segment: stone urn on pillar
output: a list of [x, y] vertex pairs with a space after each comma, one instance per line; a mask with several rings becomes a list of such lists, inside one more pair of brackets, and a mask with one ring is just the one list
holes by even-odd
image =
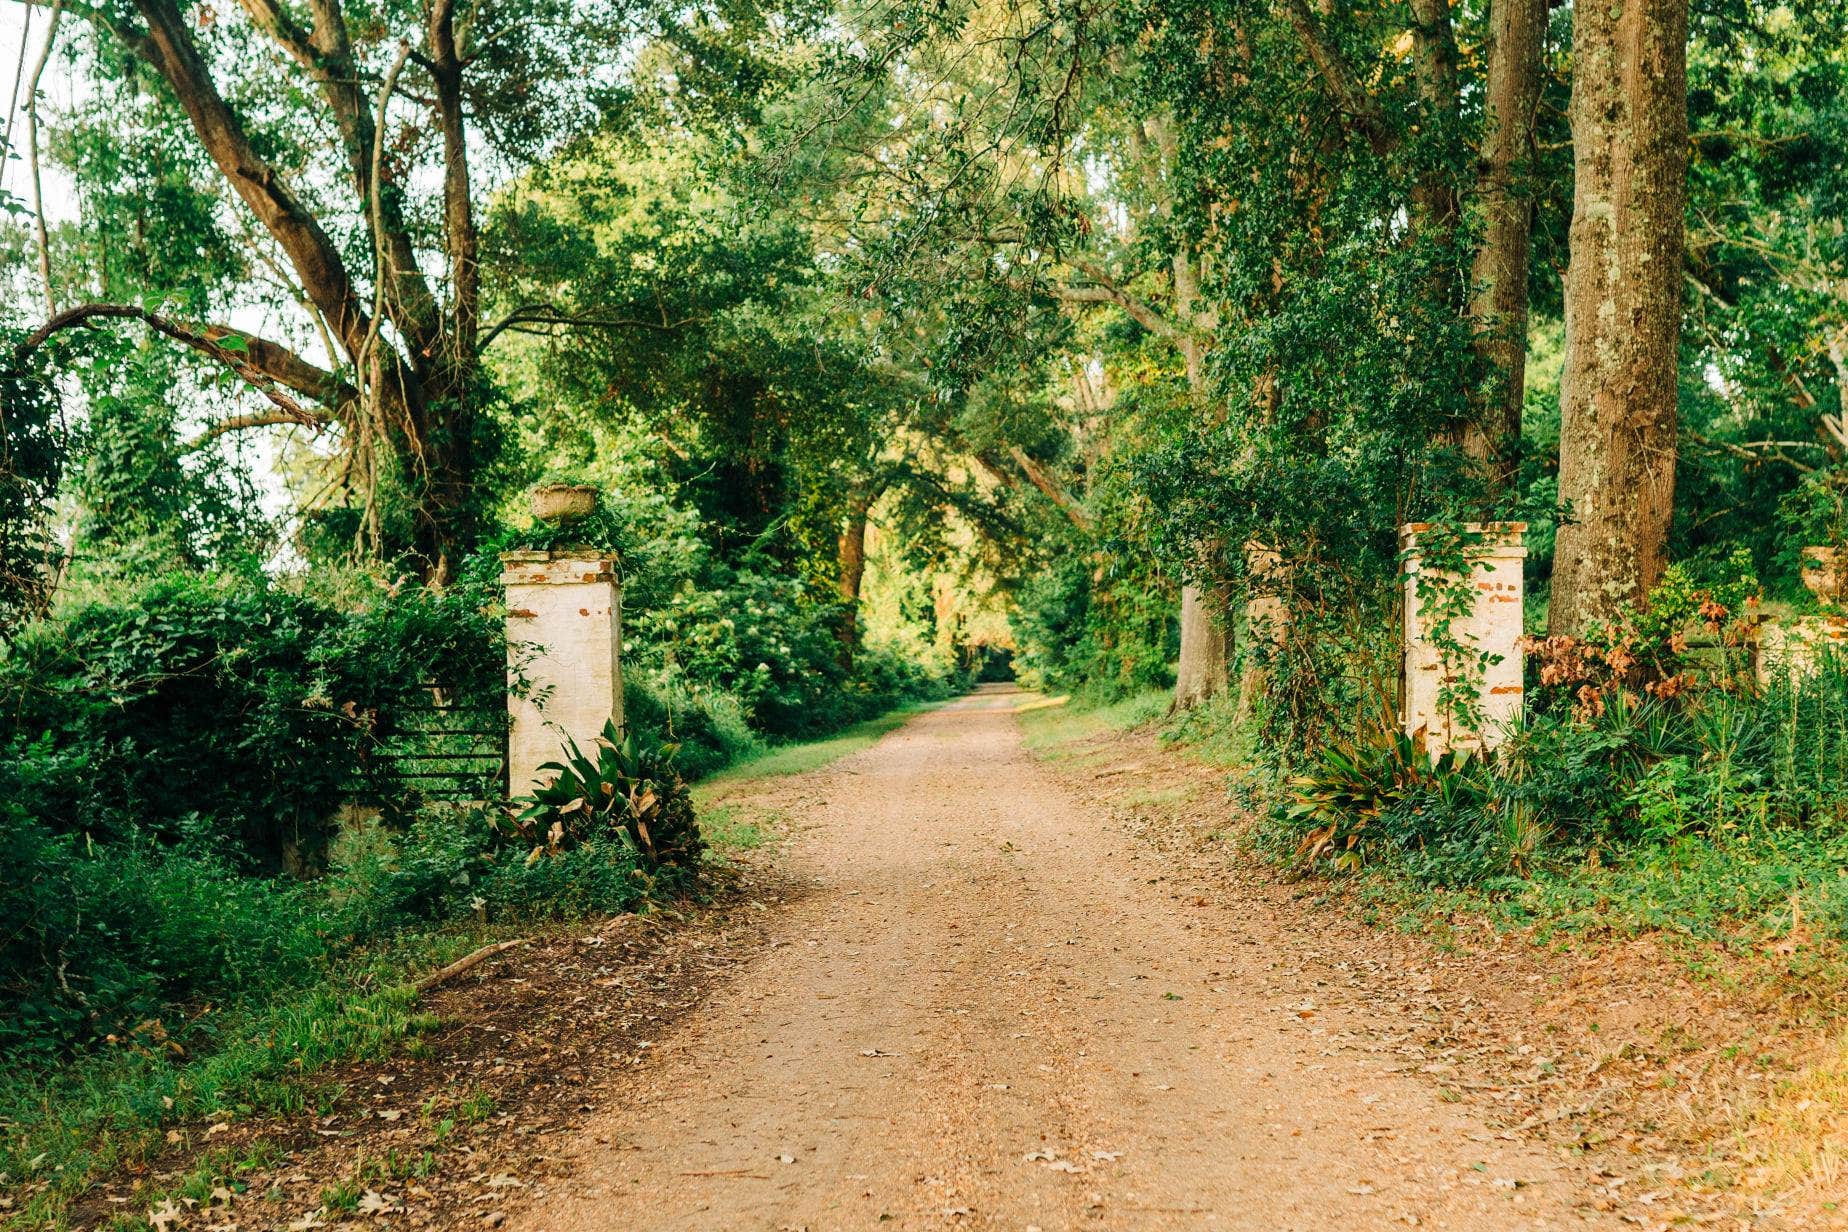
[[[1495, 747], [1521, 718], [1524, 701], [1523, 613], [1524, 603], [1524, 522], [1463, 524], [1462, 571], [1453, 574], [1426, 561], [1435, 528], [1427, 523], [1408, 523], [1399, 530], [1404, 572], [1404, 671], [1401, 720], [1405, 734], [1423, 743], [1434, 756], [1453, 749]], [[1445, 629], [1439, 629], [1425, 602], [1433, 587], [1463, 588], [1456, 604], [1435, 604], [1452, 612]]]
[[[509, 648], [509, 793], [522, 796], [542, 781], [538, 766], [561, 758], [567, 737], [589, 752], [608, 721], [622, 722], [620, 579], [615, 555], [602, 549], [563, 547], [546, 550], [509, 551], [501, 555]], [[596, 508], [597, 489], [576, 485], [546, 485], [532, 492], [533, 512], [555, 528], [586, 518]], [[523, 690], [511, 687], [523, 678]]]

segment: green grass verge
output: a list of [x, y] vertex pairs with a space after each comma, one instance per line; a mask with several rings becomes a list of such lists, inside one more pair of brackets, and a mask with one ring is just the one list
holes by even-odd
[[65, 1228], [67, 1207], [100, 1179], [148, 1163], [169, 1145], [168, 1127], [211, 1118], [229, 1119], [330, 1111], [346, 1092], [319, 1077], [334, 1062], [386, 1057], [439, 1025], [439, 1019], [418, 1009], [409, 981], [486, 943], [528, 930], [513, 925], [459, 926], [399, 937], [337, 967], [311, 987], [292, 990], [269, 1003], [233, 1013], [190, 1037], [197, 1051], [182, 1054], [151, 1040], [136, 1039], [53, 1070], [17, 1070], [0, 1082], [0, 1189], [22, 1196], [16, 1207], [0, 1212], [8, 1229]]
[[719, 788], [744, 780], [808, 773], [870, 746], [917, 715], [942, 705], [938, 700], [905, 705], [847, 728], [832, 736], [813, 741], [775, 746], [747, 757], [701, 781], [695, 788], [695, 798], [703, 803]]
[[1522, 877], [1508, 876], [1474, 886], [1446, 886], [1420, 881], [1389, 858], [1360, 872], [1357, 885], [1361, 903], [1376, 920], [1390, 918], [1401, 930], [1442, 933], [1448, 920], [1461, 914], [1486, 918], [1502, 928], [1528, 930], [1541, 942], [1572, 936], [1656, 936], [1689, 944], [1688, 959], [1699, 968], [1701, 951], [1764, 952], [1768, 943], [1795, 937], [1806, 944], [1789, 949], [1786, 974], [1848, 979], [1840, 944], [1848, 938], [1848, 833], [1768, 826], [1753, 833], [1687, 836], [1667, 845], [1638, 845], [1604, 854], [1597, 862], [1577, 860], [1538, 867]]
[[[1352, 891], [1368, 920], [1443, 939], [1455, 919], [1485, 919], [1504, 930], [1529, 930], [1539, 942], [1576, 936], [1659, 936], [1682, 943], [1687, 960], [1698, 968], [1702, 952], [1760, 950], [1795, 933], [1808, 943], [1782, 964], [1790, 974], [1844, 978], [1837, 943], [1848, 939], [1848, 832], [1829, 827], [1805, 828], [1761, 825], [1606, 851], [1595, 861], [1577, 857], [1542, 861], [1523, 876], [1503, 876], [1473, 885], [1443, 884], [1421, 876], [1406, 862], [1387, 853], [1355, 874], [1334, 876], [1334, 882]], [[1082, 758], [1096, 736], [1158, 723], [1157, 736], [1175, 755], [1199, 764], [1234, 768], [1227, 785], [1237, 788], [1244, 738], [1223, 701], [1167, 719], [1167, 693], [1151, 692], [1109, 702], [1074, 699], [1066, 705], [1022, 713], [1027, 746], [1048, 760]], [[1239, 845], [1244, 854], [1282, 865], [1293, 860], [1298, 834], [1262, 817]], [[1166, 802], [1159, 792], [1142, 791], [1138, 802], [1159, 807]]]
[[1071, 698], [1065, 704], [1024, 710], [1020, 716], [1025, 746], [1042, 757], [1059, 758], [1073, 756], [1076, 745], [1098, 736], [1139, 727], [1154, 721], [1166, 714], [1171, 698], [1167, 690], [1148, 690], [1117, 699]]

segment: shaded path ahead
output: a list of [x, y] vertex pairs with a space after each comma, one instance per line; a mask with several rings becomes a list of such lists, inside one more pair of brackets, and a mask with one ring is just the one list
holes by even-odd
[[1621, 1226], [1590, 1208], [1574, 1170], [1540, 1147], [1496, 1135], [1461, 1106], [1446, 1103], [1389, 1048], [1368, 1056], [1332, 1045], [1331, 1032], [1366, 1024], [1364, 1007], [1321, 1004], [1316, 980], [1279, 971], [1275, 946], [1294, 923], [1259, 901], [1224, 910], [1178, 900], [1127, 854], [1127, 841], [1023, 752], [1013, 707], [1024, 695], [993, 689], [920, 717], [874, 746], [806, 779], [800, 824], [780, 858], [811, 890], [783, 909], [775, 945], [719, 988], [705, 1007], [653, 1045], [654, 1059], [574, 1143], [574, 1175], [509, 1222], [532, 1232], [889, 1228], [1353, 1230], [1412, 1226], [1481, 1230]]

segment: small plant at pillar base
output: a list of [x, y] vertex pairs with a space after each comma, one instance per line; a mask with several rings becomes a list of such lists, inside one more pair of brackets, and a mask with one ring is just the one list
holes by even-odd
[[651, 872], [665, 866], [696, 869], [704, 848], [688, 787], [673, 766], [674, 745], [645, 745], [610, 721], [589, 754], [567, 737], [564, 759], [543, 764], [539, 770], [556, 775], [550, 782], [514, 802], [522, 808], [504, 818], [502, 831], [509, 840], [530, 846], [529, 863], [598, 839], [618, 837], [632, 848], [643, 868]]
[[1369, 846], [1422, 846], [1460, 818], [1479, 819], [1487, 803], [1486, 759], [1470, 750], [1453, 750], [1434, 756], [1412, 737], [1391, 731], [1369, 742], [1326, 745], [1306, 773], [1289, 780], [1290, 795], [1282, 815], [1300, 836], [1294, 858], [1307, 868], [1323, 861], [1342, 871], [1358, 870]]

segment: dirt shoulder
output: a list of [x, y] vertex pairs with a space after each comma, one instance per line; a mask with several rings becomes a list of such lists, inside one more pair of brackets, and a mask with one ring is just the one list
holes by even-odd
[[549, 928], [427, 992], [419, 1001], [422, 1028], [382, 1057], [360, 1058], [316, 1073], [309, 1106], [292, 1115], [206, 1121], [173, 1129], [166, 1150], [146, 1165], [121, 1167], [69, 1212], [72, 1227], [147, 1226], [169, 1229], [309, 1229], [338, 1226], [497, 1227], [525, 1190], [557, 1174], [558, 1144], [574, 1135], [630, 1070], [645, 1065], [654, 1042], [697, 1007], [730, 970], [767, 944], [766, 919], [800, 894], [762, 856], [736, 858], [707, 888], [705, 901], [680, 901], [646, 915], [616, 917], [593, 925]]
[[1644, 1225], [1721, 1222], [1756, 1227], [1848, 1228], [1848, 1071], [1840, 1004], [1828, 982], [1801, 979], [1802, 958], [1787, 952], [1744, 956], [1652, 937], [1557, 937], [1499, 930], [1480, 917], [1420, 918], [1409, 933], [1349, 886], [1321, 879], [1292, 880], [1251, 853], [1242, 842], [1247, 822], [1226, 799], [1226, 773], [1167, 749], [1148, 731], [1106, 731], [1044, 750], [1050, 770], [1133, 835], [1145, 861], [1160, 869], [1175, 896], [1266, 912], [1287, 933], [1276, 960], [1292, 977], [1318, 983], [1376, 1020], [1349, 1048], [1391, 1039], [1406, 1068], [1495, 1130], [1594, 1162], [1602, 1205]]

